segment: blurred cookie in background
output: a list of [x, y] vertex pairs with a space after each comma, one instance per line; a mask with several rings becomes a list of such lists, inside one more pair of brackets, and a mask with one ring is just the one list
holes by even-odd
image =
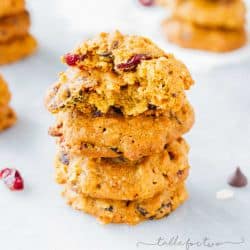
[[246, 18], [246, 8], [244, 2], [241, 0], [230, 0], [226, 1], [222, 0], [180, 0], [172, 2], [171, 7], [172, 14], [170, 18], [167, 18], [162, 25], [164, 34], [169, 41], [179, 45], [180, 47], [197, 49], [218, 52], [225, 52], [234, 50], [244, 46], [247, 41], [247, 33], [245, 28]]
[[10, 16], [15, 15], [21, 12], [25, 9], [25, 1], [23, 0], [1, 0], [0, 3], [0, 15], [1, 17], [6, 16]]
[[11, 95], [6, 82], [4, 80], [0, 74], [0, 132], [3, 130], [8, 128], [15, 124], [16, 120], [16, 116], [13, 110], [9, 107], [9, 103], [11, 98]]
[[29, 14], [25, 9], [25, 2], [22, 0], [2, 0], [0, 4], [0, 65], [10, 63], [21, 59], [31, 54], [36, 50], [37, 46], [36, 40], [29, 34], [30, 22], [30, 18]]
[[241, 47], [246, 43], [247, 37], [246, 32], [244, 28], [236, 30], [228, 30], [226, 31], [222, 29], [211, 29], [203, 28], [194, 24], [190, 22], [184, 22], [177, 18], [171, 18], [163, 21], [163, 30], [169, 41], [179, 45], [180, 46], [186, 48], [191, 48], [211, 51], [218, 52], [225, 52], [234, 50]]

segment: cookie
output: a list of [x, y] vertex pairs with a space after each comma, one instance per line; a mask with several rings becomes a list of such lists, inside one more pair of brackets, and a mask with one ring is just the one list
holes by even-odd
[[0, 131], [4, 130], [10, 127], [16, 123], [16, 115], [14, 111], [9, 107], [7, 106], [3, 106], [5, 107], [0, 107]]
[[0, 108], [7, 105], [9, 102], [11, 98], [11, 95], [6, 82], [5, 81], [1, 76], [0, 74]]
[[57, 125], [50, 129], [50, 134], [59, 137], [58, 142], [74, 154], [79, 155], [83, 155], [94, 158], [101, 157], [124, 157], [130, 160], [137, 160], [144, 156], [159, 153], [163, 150], [165, 145], [173, 140], [178, 138], [188, 131], [192, 126], [194, 122], [194, 113], [190, 104], [186, 100], [186, 103], [178, 113], [167, 113], [159, 117], [142, 115], [138, 116], [125, 118], [121, 115], [104, 116], [96, 117], [91, 117], [83, 115], [78, 112], [64, 112], [59, 114]]
[[173, 16], [195, 24], [201, 26], [213, 28], [238, 29], [242, 29], [245, 24], [246, 7], [242, 0], [216, 0], [218, 1], [212, 0], [179, 0], [173, 9]]
[[22, 36], [25, 36], [28, 32], [30, 25], [30, 20], [28, 12], [24, 11], [16, 15], [2, 18], [0, 18], [0, 44], [3, 43], [4, 43], [14, 38]]
[[96, 159], [84, 157], [70, 157], [64, 152], [57, 155], [56, 162], [56, 178], [59, 183], [65, 183], [74, 187], [74, 190], [85, 195], [95, 198], [119, 200], [142, 200], [150, 198], [162, 191], [185, 180], [188, 174], [189, 166], [187, 156], [189, 148], [184, 139], [178, 139], [167, 146], [165, 150], [161, 153], [142, 158], [141, 160], [134, 162], [129, 161], [123, 158], [98, 158]]
[[13, 40], [11, 40], [5, 43], [0, 43], [0, 65], [11, 63], [18, 60], [22, 59], [32, 54], [36, 50], [37, 46], [36, 40], [30, 35], [25, 35], [25, 36], [17, 38]]
[[160, 49], [150, 40], [144, 37], [123, 35], [116, 31], [114, 34], [101, 33], [96, 39], [86, 41], [71, 53], [66, 55], [63, 60], [70, 66], [69, 70], [61, 74], [59, 80], [49, 91], [47, 95], [46, 102], [49, 111], [53, 113], [74, 108], [86, 114], [90, 112], [97, 111], [106, 114], [113, 108], [119, 109], [124, 116], [136, 116], [152, 109], [156, 112], [160, 110], [176, 112], [181, 109], [185, 95], [184, 91], [190, 88], [193, 83], [191, 76], [185, 65], [176, 59], [173, 55], [167, 54]]
[[168, 40], [180, 46], [185, 48], [189, 48], [205, 50], [217, 52], [225, 52], [234, 50], [242, 47], [246, 44], [247, 40], [247, 35], [245, 29], [233, 30], [215, 29], [203, 28], [188, 22], [175, 18], [171, 18], [164, 21], [163, 26], [163, 30]]
[[15, 15], [23, 11], [24, 11], [25, 7], [25, 1], [23, 0], [1, 0], [0, 3], [0, 17], [7, 16]]
[[160, 193], [149, 199], [141, 201], [121, 201], [106, 199], [95, 199], [76, 192], [72, 186], [67, 185], [64, 190], [63, 195], [66, 199], [69, 205], [70, 205], [75, 209], [88, 213], [95, 216], [103, 223], [119, 223], [136, 224], [145, 220], [159, 219], [169, 214], [173, 211], [179, 206], [187, 199], [188, 195], [184, 184], [182, 182], [179, 186], [173, 187]]

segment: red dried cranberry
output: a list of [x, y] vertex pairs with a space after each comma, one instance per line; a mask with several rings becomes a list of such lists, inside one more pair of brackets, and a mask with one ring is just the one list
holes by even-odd
[[152, 6], [154, 4], [154, 0], [139, 0], [140, 3], [145, 6]]
[[20, 190], [22, 190], [24, 188], [24, 184], [23, 179], [20, 174], [18, 170], [9, 168], [6, 168], [0, 171], [0, 177], [8, 188], [13, 191]]
[[124, 71], [129, 71], [135, 69], [139, 63], [143, 60], [147, 60], [151, 59], [151, 57], [145, 54], [137, 54], [133, 56], [125, 63], [122, 63], [117, 65], [117, 68]]
[[76, 66], [77, 62], [79, 62], [81, 58], [79, 55], [75, 54], [68, 53], [67, 55], [66, 53], [65, 57], [64, 55], [65, 61], [69, 66]]

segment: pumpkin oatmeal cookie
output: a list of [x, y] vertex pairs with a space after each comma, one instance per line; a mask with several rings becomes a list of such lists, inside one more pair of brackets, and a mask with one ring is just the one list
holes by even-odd
[[25, 36], [28, 32], [30, 25], [30, 18], [28, 12], [24, 11], [14, 16], [11, 16], [0, 18], [0, 44], [3, 43], [4, 43], [12, 39], [15, 37]]
[[75, 191], [94, 198], [121, 200], [142, 200], [150, 198], [167, 188], [184, 181], [188, 174], [189, 166], [187, 156], [189, 148], [186, 142], [181, 138], [169, 144], [163, 152], [146, 157], [134, 162], [129, 161], [123, 158], [99, 158], [95, 159], [82, 156], [77, 157], [68, 155], [64, 152], [59, 153], [56, 158], [56, 178], [58, 183], [73, 186]]
[[201, 27], [191, 23], [175, 18], [171, 18], [164, 21], [163, 26], [164, 33], [169, 41], [179, 45], [180, 46], [186, 48], [200, 49], [205, 50], [217, 52], [225, 52], [233, 50], [240, 48], [246, 44], [247, 40], [247, 34], [244, 28], [236, 30], [214, 29]]
[[0, 3], [0, 17], [7, 16], [9, 16], [17, 14], [23, 11], [24, 11], [25, 7], [25, 1], [23, 0], [1, 0]]
[[188, 195], [184, 183], [182, 183], [177, 186], [174, 186], [170, 189], [166, 189], [153, 197], [145, 200], [139, 201], [122, 201], [107, 199], [95, 199], [77, 192], [72, 186], [66, 184], [63, 194], [67, 201], [73, 208], [90, 214], [95, 216], [103, 223], [118, 223], [137, 224], [140, 222], [147, 220], [159, 219], [169, 214], [182, 204], [188, 197]]
[[18, 60], [28, 56], [36, 51], [37, 45], [36, 41], [30, 34], [14, 39], [5, 43], [0, 43], [0, 65], [10, 63]]
[[1, 131], [10, 127], [16, 122], [16, 117], [15, 113], [8, 105], [11, 99], [11, 94], [8, 88], [7, 84], [0, 74], [0, 131]]
[[121, 156], [133, 161], [145, 156], [161, 152], [166, 144], [188, 132], [194, 122], [194, 113], [190, 104], [187, 101], [178, 113], [167, 113], [161, 116], [146, 116], [142, 115], [138, 116], [125, 118], [121, 115], [116, 115], [95, 117], [91, 117], [74, 112], [63, 112], [58, 115], [58, 121], [56, 125], [50, 129], [50, 134], [59, 138], [59, 143], [73, 154], [80, 155], [84, 155], [90, 157], [119, 157]]
[[4, 79], [3, 79], [1, 75], [0, 76], [0, 108], [7, 105], [9, 102], [11, 98], [11, 96], [10, 92], [8, 88], [8, 86]]
[[61, 73], [58, 81], [49, 90], [45, 100], [46, 106], [50, 112], [56, 115], [56, 124], [48, 130], [50, 135], [56, 137], [58, 152], [55, 160], [56, 176], [56, 181], [64, 187], [63, 195], [72, 207], [95, 216], [104, 223], [120, 223], [135, 224], [148, 219], [159, 219], [169, 214], [188, 198], [184, 183], [188, 175], [189, 170], [188, 155], [189, 147], [181, 136], [191, 128], [194, 122], [194, 112], [186, 97], [185, 91], [189, 89], [193, 83], [192, 77], [185, 65], [160, 49], [149, 39], [137, 36], [124, 35], [119, 32], [113, 33], [102, 33], [97, 37], [82, 44], [77, 48], [63, 57], [63, 61], [69, 66], [65, 72]]
[[4, 130], [10, 127], [16, 123], [16, 115], [14, 111], [12, 110], [13, 109], [7, 106], [3, 106], [5, 107], [0, 107], [0, 131]]
[[108, 113], [112, 107], [119, 108], [124, 116], [135, 116], [143, 113], [154, 107], [156, 113], [159, 110], [176, 112], [182, 108], [185, 95], [184, 91], [190, 88], [193, 83], [191, 76], [185, 65], [175, 59], [173, 55], [167, 54], [160, 49], [150, 40], [144, 37], [123, 35], [116, 31], [114, 34], [101, 33], [96, 39], [86, 41], [71, 53], [64, 57], [63, 61], [69, 65], [70, 69], [60, 75], [60, 79], [49, 91], [46, 100], [46, 104], [50, 112], [55, 113], [64, 110], [75, 108], [84, 113], [90, 113], [96, 110], [104, 114]]
[[180, 19], [197, 24], [204, 27], [216, 28], [237, 29], [241, 29], [245, 25], [245, 21], [246, 9], [244, 2], [241, 0], [180, 0], [174, 5], [173, 12], [173, 16]]

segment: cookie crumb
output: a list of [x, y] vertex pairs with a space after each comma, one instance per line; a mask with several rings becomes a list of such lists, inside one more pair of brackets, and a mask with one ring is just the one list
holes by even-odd
[[223, 189], [219, 191], [216, 193], [216, 198], [219, 200], [225, 200], [233, 198], [234, 194], [235, 193], [231, 190], [227, 189]]

